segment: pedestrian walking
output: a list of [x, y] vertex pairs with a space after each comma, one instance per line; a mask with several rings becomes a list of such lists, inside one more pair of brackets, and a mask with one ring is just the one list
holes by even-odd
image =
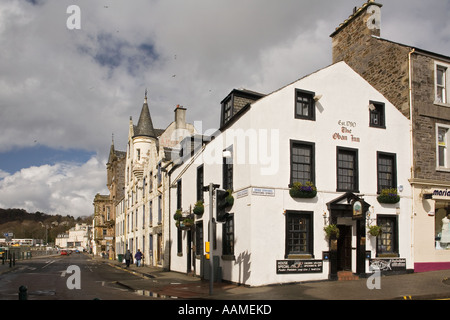
[[138, 249], [137, 253], [135, 255], [136, 262], [136, 266], [139, 267], [141, 266], [142, 252], [141, 254], [140, 249]]
[[132, 256], [131, 252], [129, 251], [131, 250], [127, 250], [124, 256], [125, 261], [126, 263], [126, 267], [129, 267]]

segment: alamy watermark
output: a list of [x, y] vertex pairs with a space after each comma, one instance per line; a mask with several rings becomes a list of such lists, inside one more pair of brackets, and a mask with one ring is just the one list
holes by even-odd
[[72, 274], [68, 278], [66, 282], [66, 285], [69, 290], [71, 290], [75, 289], [80, 290], [81, 288], [81, 271], [79, 266], [75, 265], [70, 265], [65, 272], [64, 275], [68, 274]]
[[67, 8], [66, 13], [70, 15], [66, 21], [66, 25], [69, 30], [77, 30], [81, 29], [81, 10], [79, 6], [77, 5], [71, 5]]
[[369, 277], [368, 278], [366, 282], [366, 285], [369, 290], [373, 290], [375, 289], [380, 290], [381, 288], [381, 271], [379, 267], [375, 266], [370, 266], [370, 270], [375, 272]]

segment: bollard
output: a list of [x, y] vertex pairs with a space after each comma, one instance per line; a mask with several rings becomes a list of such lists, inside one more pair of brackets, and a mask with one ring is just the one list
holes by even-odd
[[22, 286], [19, 287], [19, 300], [28, 300], [28, 298], [27, 287], [22, 285]]

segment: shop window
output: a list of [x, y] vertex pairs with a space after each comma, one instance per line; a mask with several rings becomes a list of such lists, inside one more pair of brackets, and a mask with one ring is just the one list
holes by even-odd
[[296, 211], [286, 211], [286, 243], [285, 258], [294, 258], [298, 255], [306, 255], [310, 258], [313, 254], [313, 242], [312, 227], [313, 225], [312, 220], [313, 214], [312, 212]]
[[449, 218], [450, 212], [450, 203], [445, 201], [436, 201], [435, 210], [435, 245], [436, 249], [441, 250], [450, 249], [450, 222]]
[[315, 120], [315, 103], [314, 99], [315, 93], [298, 89], [295, 89], [295, 118], [298, 119], [311, 120]]
[[398, 256], [398, 236], [397, 217], [393, 216], [377, 216], [377, 225], [381, 227], [382, 231], [380, 235], [377, 238], [377, 256]]

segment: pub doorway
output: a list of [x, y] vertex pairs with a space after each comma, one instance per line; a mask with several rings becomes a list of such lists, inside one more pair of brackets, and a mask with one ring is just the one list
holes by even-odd
[[352, 271], [352, 227], [348, 225], [338, 225], [340, 235], [337, 242], [337, 271]]
[[[329, 238], [329, 258], [330, 262], [329, 275], [329, 280], [338, 280], [338, 271], [353, 271], [351, 266], [356, 266], [356, 274], [361, 276], [365, 274], [366, 258], [366, 254], [365, 250], [366, 246], [366, 226], [366, 214], [371, 204], [366, 203], [361, 197], [349, 192], [348, 192], [333, 200], [327, 203], [327, 207], [329, 212], [329, 219], [328, 223], [336, 225], [339, 229], [339, 237]], [[353, 234], [355, 238], [355, 254], [353, 251], [352, 244]]]

